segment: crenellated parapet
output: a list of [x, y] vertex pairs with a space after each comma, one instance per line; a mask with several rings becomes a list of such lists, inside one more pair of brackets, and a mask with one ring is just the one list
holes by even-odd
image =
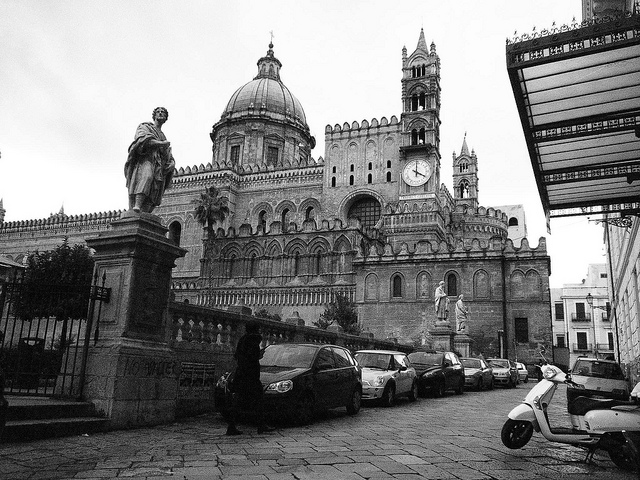
[[115, 220], [119, 219], [123, 210], [112, 211], [75, 215], [53, 215], [47, 218], [4, 222], [0, 225], [0, 234], [8, 234], [16, 232], [35, 231], [64, 228], [82, 229], [88, 227], [99, 225], [107, 225]]
[[290, 161], [285, 159], [282, 165], [275, 166], [264, 163], [260, 164], [235, 165], [229, 161], [225, 161], [203, 164], [177, 168], [174, 172], [173, 182], [181, 183], [180, 177], [187, 177], [195, 175], [199, 175], [226, 170], [230, 170], [241, 175], [259, 173], [277, 172], [294, 168], [316, 167], [324, 165], [324, 160], [321, 155], [317, 160], [312, 157], [305, 157]]
[[398, 262], [410, 264], [418, 262], [443, 261], [459, 259], [483, 259], [494, 258], [503, 256], [510, 259], [535, 258], [547, 258], [546, 238], [540, 237], [537, 247], [531, 248], [526, 238], [522, 241], [520, 247], [515, 247], [512, 240], [495, 236], [488, 239], [481, 239], [475, 238], [464, 241], [460, 240], [452, 244], [444, 241], [440, 242], [431, 242], [427, 240], [419, 241], [412, 246], [404, 242], [396, 247], [389, 243], [385, 243], [381, 245], [370, 245], [367, 251], [362, 251], [361, 247], [356, 248], [356, 255], [353, 262], [365, 264], [373, 262], [393, 263]]
[[333, 136], [350, 136], [362, 134], [370, 134], [371, 129], [385, 129], [385, 127], [391, 127], [395, 130], [399, 123], [398, 119], [394, 114], [389, 121], [386, 117], [382, 117], [379, 121], [375, 118], [370, 121], [364, 120], [360, 123], [354, 121], [350, 124], [346, 121], [341, 127], [338, 123], [334, 126], [328, 125], [325, 128], [325, 134]]
[[476, 238], [483, 239], [499, 236], [506, 239], [508, 234], [508, 216], [498, 209], [481, 207], [474, 208], [459, 204], [457, 204], [449, 216], [450, 220], [449, 226], [449, 231], [455, 238], [460, 239]]

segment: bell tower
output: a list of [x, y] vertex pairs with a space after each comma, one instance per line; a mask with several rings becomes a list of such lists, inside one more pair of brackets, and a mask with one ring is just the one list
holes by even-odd
[[454, 199], [457, 205], [464, 205], [473, 209], [478, 209], [478, 168], [477, 157], [474, 151], [469, 152], [466, 140], [466, 132], [459, 157], [453, 151], [453, 177]]
[[402, 165], [399, 184], [400, 199], [434, 197], [440, 185], [440, 156], [439, 149], [440, 115], [440, 60], [436, 53], [436, 47], [434, 43], [427, 47], [423, 29], [421, 30], [417, 46], [414, 52], [408, 57], [406, 47], [402, 50], [402, 112], [403, 138], [400, 159]]

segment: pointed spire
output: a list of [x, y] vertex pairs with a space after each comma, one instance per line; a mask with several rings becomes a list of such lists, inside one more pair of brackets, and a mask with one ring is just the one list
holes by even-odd
[[464, 155], [470, 156], [469, 155], [469, 151], [466, 140], [466, 131], [465, 133], [461, 150], [461, 156]]
[[64, 205], [62, 204], [58, 214], [61, 215], [65, 215], [64, 210]]
[[428, 48], [426, 42], [423, 28], [421, 28], [421, 30], [417, 47], [417, 50], [422, 50], [427, 51]]

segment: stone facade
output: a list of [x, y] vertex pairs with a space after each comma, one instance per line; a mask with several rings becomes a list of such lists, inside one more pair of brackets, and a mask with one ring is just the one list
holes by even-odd
[[[479, 205], [479, 158], [463, 139], [460, 155], [453, 154], [453, 195], [440, 181], [440, 63], [435, 44], [427, 45], [422, 31], [412, 54], [402, 49], [401, 115], [325, 127], [325, 157], [310, 157], [316, 142], [309, 129], [302, 106], [280, 79], [280, 61], [275, 57], [272, 44], [258, 63], [258, 76], [235, 91], [211, 132], [212, 162], [178, 169], [157, 213], [168, 228], [170, 238], [188, 252], [173, 271], [173, 289], [176, 300], [222, 308], [239, 303], [288, 318], [299, 315], [309, 324], [317, 320], [337, 294], [345, 295], [357, 303], [361, 325], [377, 337], [430, 345], [429, 327], [434, 323], [433, 291], [441, 279], [453, 304], [461, 293], [470, 310], [469, 333], [472, 353], [504, 354], [526, 360], [539, 345], [552, 346], [549, 300], [549, 262], [544, 237], [532, 248], [525, 237], [517, 248], [509, 238], [509, 217], [501, 210]], [[194, 218], [192, 200], [212, 184], [229, 200], [230, 214], [209, 238]], [[0, 227], [0, 254], [15, 254], [20, 232], [33, 239], [31, 251], [47, 237], [47, 221], [36, 225]], [[74, 231], [68, 218], [53, 229], [59, 232]], [[80, 228], [75, 239], [91, 233], [94, 224], [86, 223], [87, 232]], [[94, 228], [109, 229], [107, 219]]]
[[637, 217], [627, 217], [633, 219], [631, 225], [627, 228], [605, 224], [605, 239], [608, 252], [607, 261], [607, 266], [611, 274], [609, 288], [612, 311], [612, 320], [617, 331], [620, 353], [620, 362], [626, 367], [633, 387], [640, 379], [640, 285], [638, 277], [640, 270], [640, 226]]

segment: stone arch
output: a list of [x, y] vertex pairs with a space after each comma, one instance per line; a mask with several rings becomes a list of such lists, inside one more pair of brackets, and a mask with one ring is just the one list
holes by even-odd
[[305, 242], [300, 239], [294, 239], [287, 244], [284, 249], [284, 253], [288, 255], [294, 255], [296, 254], [303, 255], [307, 253], [307, 246]]
[[385, 205], [384, 198], [379, 193], [374, 190], [366, 188], [362, 188], [348, 194], [344, 197], [338, 207], [339, 217], [345, 225], [347, 223], [349, 212], [352, 206], [359, 201], [370, 197], [379, 203], [381, 213]]
[[172, 220], [168, 225], [168, 229], [167, 236], [169, 240], [173, 242], [176, 246], [180, 246], [182, 237], [182, 233], [183, 229], [181, 221], [177, 220]]
[[365, 302], [373, 302], [379, 300], [379, 281], [378, 276], [374, 273], [369, 273], [365, 278], [364, 294], [364, 298]]
[[[321, 204], [317, 199], [313, 198], [308, 198], [303, 201], [300, 205], [299, 210], [304, 216], [303, 221], [317, 219], [321, 218], [322, 214]], [[311, 207], [313, 210], [313, 215], [309, 218], [309, 210]]]
[[244, 250], [244, 257], [250, 257], [253, 255], [260, 257], [264, 255], [264, 251], [263, 247], [259, 242], [255, 241], [251, 241], [245, 245]]
[[510, 277], [510, 286], [511, 298], [524, 298], [525, 274], [520, 270], [515, 270]]
[[353, 248], [350, 241], [348, 239], [345, 235], [342, 235], [335, 241], [333, 250], [337, 252], [347, 252], [352, 250]]
[[431, 275], [428, 271], [424, 270], [418, 273], [416, 277], [416, 298], [420, 300], [423, 299], [430, 299], [432, 296], [432, 279]]
[[281, 244], [278, 241], [274, 240], [268, 245], [269, 246], [265, 249], [266, 255], [273, 257], [281, 255], [283, 251]]
[[532, 270], [528, 270], [525, 276], [525, 287], [526, 297], [533, 299], [541, 299], [542, 295], [541, 277], [536, 270], [530, 269]]
[[310, 254], [316, 254], [320, 253], [324, 254], [330, 251], [331, 249], [329, 242], [325, 238], [321, 237], [318, 237], [311, 240], [308, 245], [308, 250]]
[[479, 269], [474, 273], [473, 282], [473, 292], [474, 298], [490, 298], [490, 277], [488, 273], [483, 269]]

